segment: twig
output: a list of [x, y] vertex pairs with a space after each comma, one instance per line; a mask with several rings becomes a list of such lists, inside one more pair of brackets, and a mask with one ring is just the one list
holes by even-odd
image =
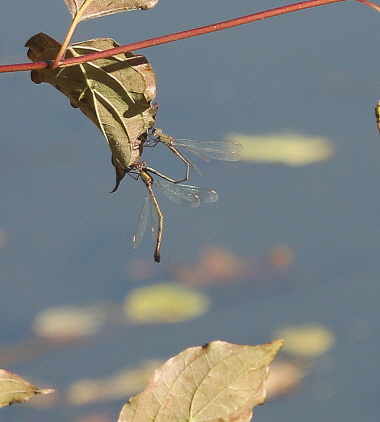
[[[348, 0], [309, 0], [268, 10], [218, 23], [163, 36], [150, 39], [91, 54], [62, 60], [59, 67], [65, 67], [109, 57], [115, 55], [159, 45], [188, 38], [200, 35], [214, 32], [264, 19], [311, 8], [344, 1]], [[47, 62], [37, 62], [35, 63], [26, 63], [0, 66], [0, 73], [20, 71], [26, 71], [36, 69], [43, 69], [52, 65]], [[380, 12], [380, 6], [366, 0], [353, 0], [364, 4]]]
[[87, 7], [91, 1], [92, 0], [86, 0], [84, 4], [83, 3], [81, 7], [78, 11], [78, 7], [74, 18], [73, 19], [64, 41], [54, 61], [51, 66], [53, 69], [58, 67], [62, 59], [65, 55], [70, 42], [74, 32], [82, 17]]

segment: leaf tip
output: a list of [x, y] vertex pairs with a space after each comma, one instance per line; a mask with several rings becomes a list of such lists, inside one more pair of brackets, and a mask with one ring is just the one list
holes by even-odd
[[56, 392], [56, 390], [52, 389], [40, 389], [35, 393], [43, 395], [51, 394]]

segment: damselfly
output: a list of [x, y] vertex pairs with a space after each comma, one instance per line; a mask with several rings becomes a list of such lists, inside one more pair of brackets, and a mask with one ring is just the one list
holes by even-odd
[[[175, 203], [190, 207], [197, 207], [203, 202], [215, 202], [218, 198], [217, 193], [211, 189], [182, 184], [181, 183], [189, 179], [190, 166], [200, 173], [197, 167], [180, 152], [176, 147], [184, 147], [206, 161], [213, 159], [229, 161], [239, 161], [238, 151], [242, 148], [238, 142], [228, 141], [201, 141], [185, 139], [175, 139], [162, 133], [162, 129], [152, 129], [149, 134], [145, 131], [132, 146], [130, 151], [122, 161], [113, 154], [112, 162], [116, 170], [116, 186], [112, 192], [116, 191], [125, 174], [136, 175], [143, 181], [148, 191], [139, 220], [136, 233], [133, 239], [134, 247], [137, 248], [141, 242], [149, 221], [152, 220], [152, 230], [156, 240], [154, 258], [156, 262], [160, 262], [160, 251], [163, 229], [163, 215], [153, 189], [157, 187], [171, 200]], [[146, 161], [140, 161], [144, 146], [155, 145], [159, 143], [165, 145], [186, 164], [186, 174], [184, 178], [177, 180], [171, 178], [146, 165]], [[152, 174], [159, 176], [161, 180], [153, 179]]]
[[150, 170], [146, 167], [143, 161], [136, 169], [140, 177], [146, 186], [148, 191], [137, 226], [136, 233], [133, 239], [133, 243], [135, 248], [139, 246], [143, 238], [145, 232], [148, 225], [148, 221], [152, 219], [152, 232], [156, 239], [156, 246], [154, 256], [155, 262], [160, 262], [160, 248], [162, 239], [163, 227], [163, 215], [152, 187], [158, 187], [166, 197], [178, 204], [190, 207], [196, 207], [203, 203], [209, 203], [217, 201], [218, 195], [214, 190], [206, 188], [169, 182], [165, 180], [156, 180], [149, 174]]
[[242, 147], [238, 142], [221, 140], [222, 141], [205, 141], [186, 139], [175, 139], [168, 135], [164, 134], [160, 128], [151, 129], [150, 137], [148, 137], [147, 145], [157, 145], [159, 142], [165, 145], [186, 164], [186, 174], [184, 178], [178, 181], [170, 180], [175, 183], [179, 183], [188, 180], [189, 176], [190, 166], [194, 168], [197, 172], [201, 174], [197, 166], [193, 163], [178, 150], [177, 147], [183, 147], [206, 161], [213, 159], [227, 161], [238, 161], [240, 158], [237, 152], [241, 151]]

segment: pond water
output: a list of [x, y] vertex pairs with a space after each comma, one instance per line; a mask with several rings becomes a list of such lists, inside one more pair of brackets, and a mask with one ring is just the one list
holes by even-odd
[[[255, 420], [377, 422], [380, 408], [377, 396], [380, 385], [377, 373], [380, 342], [378, 334], [380, 282], [379, 246], [380, 242], [380, 140], [373, 111], [380, 96], [378, 44], [378, 14], [369, 8], [353, 2], [341, 2], [143, 51], [156, 70], [160, 108], [156, 123], [173, 137], [218, 140], [233, 132], [252, 135], [293, 132], [330, 139], [336, 151], [328, 161], [297, 167], [249, 162], [198, 162], [204, 176], [192, 174], [192, 184], [213, 188], [219, 193], [219, 201], [190, 210], [159, 197], [166, 220], [160, 265], [153, 264], [154, 242], [146, 236], [138, 251], [133, 249], [132, 238], [145, 193], [143, 183], [126, 177], [116, 194], [108, 194], [115, 184], [109, 149], [97, 128], [50, 86], [32, 84], [28, 73], [4, 74], [0, 77], [1, 96], [0, 179], [0, 228], [6, 239], [0, 251], [1, 271], [0, 304], [0, 344], [6, 347], [32, 338], [32, 319], [45, 308], [62, 305], [76, 306], [122, 302], [127, 293], [138, 286], [172, 279], [174, 264], [182, 261], [194, 266], [207, 245], [215, 245], [248, 260], [263, 259], [275, 245], [286, 245], [294, 252], [294, 263], [282, 273], [254, 274], [232, 284], [201, 287], [212, 299], [212, 309], [200, 318], [178, 324], [136, 327], [113, 327], [108, 335], [30, 359], [17, 359], [3, 366], [39, 384], [57, 389], [60, 395], [75, 379], [106, 377], [145, 358], [167, 359], [185, 348], [218, 339], [249, 345], [269, 341], [278, 326], [311, 323], [326, 325], [336, 334], [335, 346], [315, 362], [313, 371], [296, 391], [255, 410]], [[150, 11], [121, 14], [81, 23], [73, 39], [77, 41], [107, 35], [122, 44], [195, 27], [286, 4], [280, 1], [237, 2], [232, 0], [178, 2], [166, 0]], [[25, 40], [41, 31], [61, 40], [70, 21], [64, 2], [11, 2], [1, 7], [0, 63], [26, 62]], [[115, 420], [125, 399], [88, 406], [70, 406], [61, 402], [55, 407], [43, 409], [17, 404], [1, 410], [0, 421], [77, 421], [83, 415], [97, 412]], [[151, 166], [168, 174], [182, 174], [182, 164], [164, 148], [155, 147], [143, 154]], [[151, 274], [141, 282], [132, 270], [138, 259], [143, 261]]]

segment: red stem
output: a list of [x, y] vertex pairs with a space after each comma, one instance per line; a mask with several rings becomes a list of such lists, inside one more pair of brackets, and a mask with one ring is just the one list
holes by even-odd
[[[280, 15], [310, 8], [339, 2], [347, 0], [309, 0], [268, 10], [218, 23], [176, 33], [146, 40], [95, 53], [63, 60], [58, 67], [66, 67], [115, 55], [171, 42], [221, 30]], [[42, 69], [48, 67], [50, 64], [46, 62], [38, 62], [34, 63], [30, 63], [7, 65], [0, 66], [0, 73], [6, 72], [25, 71], [36, 69]], [[380, 7], [367, 0], [354, 0], [373, 8], [380, 12]]]

